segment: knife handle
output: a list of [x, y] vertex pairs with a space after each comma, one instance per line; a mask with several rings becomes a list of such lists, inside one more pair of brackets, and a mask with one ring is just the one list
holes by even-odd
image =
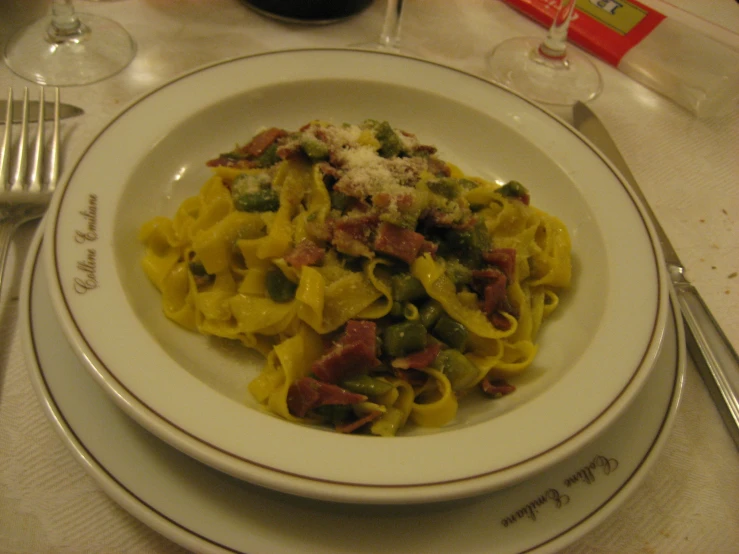
[[686, 346], [719, 410], [732, 438], [739, 450], [739, 357], [721, 329], [696, 289], [690, 283], [675, 283], [677, 296], [686, 326]]

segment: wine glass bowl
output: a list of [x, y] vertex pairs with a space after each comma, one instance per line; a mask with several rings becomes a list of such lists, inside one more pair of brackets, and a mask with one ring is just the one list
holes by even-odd
[[496, 81], [534, 101], [555, 106], [570, 106], [579, 101], [588, 102], [599, 95], [603, 87], [602, 79], [599, 72], [591, 60], [585, 55], [567, 47], [567, 34], [576, 4], [575, 0], [562, 0], [557, 13], [545, 38], [527, 37], [516, 37], [500, 43], [486, 58], [489, 74]]
[[50, 16], [44, 17], [17, 31], [6, 44], [4, 51], [4, 61], [13, 72], [26, 79], [43, 85], [66, 86], [90, 84], [107, 78], [119, 72], [127, 66], [134, 57], [136, 49], [133, 39], [121, 25], [110, 19], [100, 16], [75, 12], [70, 0], [54, 0]]

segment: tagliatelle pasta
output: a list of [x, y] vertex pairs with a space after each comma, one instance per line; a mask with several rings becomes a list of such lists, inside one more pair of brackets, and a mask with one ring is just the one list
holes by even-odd
[[392, 436], [410, 422], [423, 426], [443, 426], [455, 418], [459, 402], [474, 390], [493, 398], [515, 392], [506, 379], [526, 369], [537, 354], [536, 338], [543, 320], [557, 307], [559, 291], [571, 283], [570, 237], [562, 221], [530, 205], [528, 190], [515, 181], [500, 185], [467, 175], [437, 156], [435, 148], [384, 122], [369, 120], [359, 124], [334, 125], [316, 120], [293, 132], [273, 128], [262, 131], [245, 144], [208, 162], [214, 173], [197, 195], [184, 201], [172, 218], [159, 216], [142, 225], [139, 237], [146, 247], [141, 266], [161, 294], [165, 316], [195, 332], [237, 340], [267, 356], [262, 372], [249, 384], [249, 392], [267, 410], [287, 420], [331, 425], [340, 431]]

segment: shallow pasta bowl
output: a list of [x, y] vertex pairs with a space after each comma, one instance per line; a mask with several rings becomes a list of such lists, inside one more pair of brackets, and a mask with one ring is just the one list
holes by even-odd
[[[152, 432], [198, 460], [250, 482], [294, 494], [330, 500], [369, 503], [425, 502], [478, 494], [517, 482], [554, 464], [594, 439], [627, 407], [648, 376], [661, 345], [668, 310], [666, 281], [654, 235], [639, 205], [619, 175], [587, 141], [557, 118], [510, 92], [474, 76], [425, 61], [377, 53], [342, 50], [303, 50], [272, 53], [222, 61], [175, 79], [130, 104], [90, 143], [53, 203], [48, 218], [44, 254], [51, 270], [50, 293], [66, 334], [88, 370], [124, 411]], [[203, 162], [245, 140], [264, 127], [295, 129], [312, 119], [357, 123], [369, 118], [387, 120], [438, 147], [440, 156], [460, 166], [466, 173], [502, 183], [515, 178], [529, 187], [533, 204], [565, 221], [572, 238], [574, 276], [572, 289], [562, 296], [559, 313], [544, 325], [534, 365], [515, 381], [516, 393], [494, 401], [474, 400], [461, 404], [456, 420], [440, 429], [412, 429], [394, 438], [346, 435], [288, 422], [263, 412], [246, 390], [263, 365], [263, 357], [237, 344], [200, 336], [171, 323], [162, 313], [159, 295], [139, 267], [143, 248], [136, 238], [141, 224], [157, 215], [172, 215], [184, 199], [195, 194], [211, 173]]]

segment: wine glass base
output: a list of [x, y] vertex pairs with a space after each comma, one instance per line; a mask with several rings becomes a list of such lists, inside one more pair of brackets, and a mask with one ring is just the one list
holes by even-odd
[[532, 100], [545, 104], [561, 106], [570, 106], [579, 101], [586, 102], [598, 96], [602, 90], [603, 84], [600, 74], [592, 61], [579, 52], [568, 49], [565, 57], [558, 59], [544, 56], [538, 51], [543, 39], [531, 37], [520, 37], [501, 42], [486, 58], [489, 74], [493, 80]]
[[126, 30], [116, 22], [104, 17], [89, 14], [77, 13], [77, 17], [87, 31], [60, 41], [51, 39], [48, 32], [51, 22], [51, 17], [41, 19], [22, 29], [11, 38], [6, 45], [4, 53], [4, 61], [12, 71], [23, 78], [43, 85], [58, 86], [86, 85], [105, 79], [121, 71], [130, 63], [136, 52], [135, 44]]

